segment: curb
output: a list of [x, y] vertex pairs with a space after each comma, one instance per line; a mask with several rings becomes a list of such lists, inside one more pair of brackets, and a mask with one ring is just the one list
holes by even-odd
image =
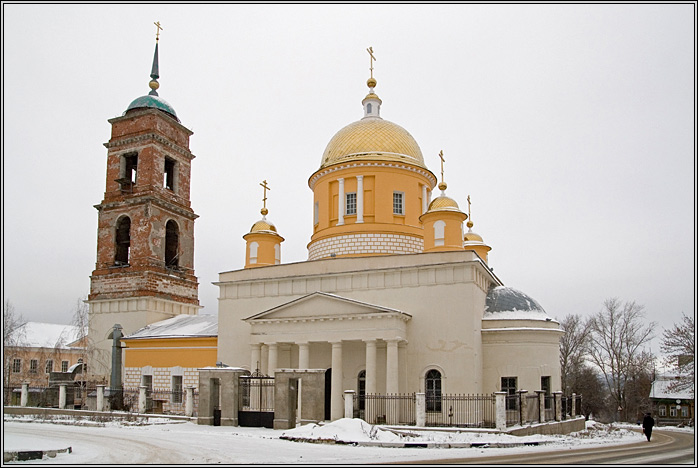
[[68, 447], [64, 449], [54, 450], [32, 451], [28, 450], [24, 451], [7, 451], [3, 452], [3, 462], [6, 463], [12, 461], [42, 460], [45, 456], [49, 458], [55, 458], [58, 453], [72, 453], [72, 447]]

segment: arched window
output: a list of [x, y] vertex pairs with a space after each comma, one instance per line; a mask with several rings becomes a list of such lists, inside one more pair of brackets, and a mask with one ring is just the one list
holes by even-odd
[[446, 224], [443, 220], [439, 220], [434, 223], [433, 229], [434, 227], [434, 246], [444, 246], [445, 228]]
[[256, 242], [251, 242], [249, 245], [249, 263], [252, 264], [256, 264], [257, 262], [258, 250], [259, 244]]
[[367, 103], [367, 114], [372, 114], [372, 105], [371, 103]]
[[275, 254], [275, 264], [280, 264], [280, 255], [281, 257], [280, 248], [281, 247], [279, 244], [275, 244], [274, 246]]
[[131, 221], [128, 216], [123, 216], [117, 219], [115, 237], [115, 254], [114, 261], [116, 265], [128, 265], [130, 256], [130, 231]]
[[174, 220], [169, 220], [166, 225], [165, 244], [165, 263], [167, 267], [178, 267], [179, 245], [179, 229], [177, 224]]
[[366, 372], [367, 371], [363, 370], [359, 372], [357, 381], [358, 395], [358, 403], [360, 412], [365, 410], [366, 383]]
[[441, 412], [441, 403], [442, 389], [441, 374], [438, 370], [432, 369], [426, 373], [425, 380], [425, 386], [426, 408], [427, 411], [436, 412]]

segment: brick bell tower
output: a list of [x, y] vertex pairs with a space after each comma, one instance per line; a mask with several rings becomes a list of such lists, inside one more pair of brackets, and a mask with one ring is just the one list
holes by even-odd
[[189, 148], [189, 137], [194, 133], [181, 124], [173, 108], [157, 94], [159, 73], [158, 56], [159, 23], [158, 27], [149, 94], [135, 99], [121, 116], [108, 120], [112, 126], [111, 139], [104, 145], [108, 149], [105, 193], [103, 201], [94, 207], [98, 210], [97, 263], [91, 277], [91, 285], [88, 303], [90, 307], [89, 334], [93, 347], [88, 372], [97, 378], [110, 375], [112, 338], [111, 332], [115, 324], [121, 325], [123, 335], [128, 335], [149, 324], [181, 314], [196, 315], [200, 308], [198, 298], [198, 282], [194, 272], [194, 221], [198, 217], [191, 208], [190, 197], [191, 163], [194, 157]]

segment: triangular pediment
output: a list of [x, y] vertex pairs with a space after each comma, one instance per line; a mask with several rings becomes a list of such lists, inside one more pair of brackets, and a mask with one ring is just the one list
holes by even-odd
[[408, 320], [411, 316], [398, 310], [351, 299], [332, 294], [321, 292], [315, 292], [244, 319], [251, 322], [262, 320], [291, 320], [296, 319], [300, 320], [324, 318], [355, 317], [381, 315], [387, 315], [402, 316]]

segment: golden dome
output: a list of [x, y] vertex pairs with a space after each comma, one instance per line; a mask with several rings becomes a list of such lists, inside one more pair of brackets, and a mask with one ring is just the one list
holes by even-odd
[[322, 157], [321, 168], [342, 162], [363, 159], [393, 161], [398, 161], [413, 164], [426, 169], [421, 150], [413, 137], [403, 128], [398, 125], [378, 117], [368, 117], [348, 125], [337, 132], [328, 144]]
[[437, 211], [460, 211], [459, 207], [456, 201], [444, 195], [438, 197], [431, 201], [428, 208], [428, 212]]
[[256, 222], [250, 229], [250, 233], [259, 232], [272, 232], [276, 233], [276, 227], [271, 223], [264, 218]]
[[471, 242], [484, 243], [483, 238], [479, 235], [473, 232], [469, 229], [467, 233], [464, 235], [464, 239], [465, 243]]

